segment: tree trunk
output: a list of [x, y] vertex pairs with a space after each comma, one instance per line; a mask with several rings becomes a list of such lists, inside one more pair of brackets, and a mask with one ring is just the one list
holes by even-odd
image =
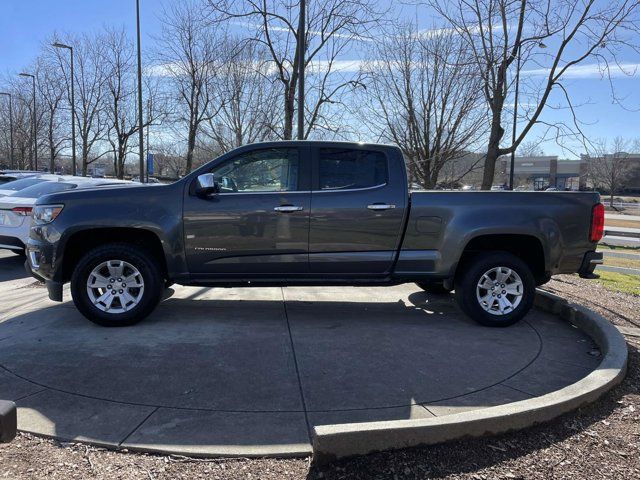
[[191, 172], [193, 167], [193, 161], [196, 139], [196, 125], [191, 125], [189, 129], [188, 138], [188, 146], [186, 162], [186, 172], [187, 174]]
[[291, 140], [293, 136], [293, 122], [295, 107], [295, 88], [289, 84], [285, 91], [284, 118], [284, 123], [283, 140]]
[[490, 190], [494, 181], [495, 171], [495, 165], [500, 153], [500, 143], [501, 139], [504, 134], [504, 130], [500, 123], [500, 113], [494, 111], [493, 116], [490, 135], [484, 167], [481, 190]]
[[120, 145], [118, 148], [118, 179], [124, 179], [124, 171], [125, 161], [126, 159], [125, 154], [126, 146]]
[[86, 138], [83, 138], [82, 141], [83, 142], [82, 149], [82, 176], [87, 176], [88, 166], [88, 151]]
[[55, 148], [52, 146], [50, 146], [50, 163], [49, 168], [51, 174], [55, 173]]

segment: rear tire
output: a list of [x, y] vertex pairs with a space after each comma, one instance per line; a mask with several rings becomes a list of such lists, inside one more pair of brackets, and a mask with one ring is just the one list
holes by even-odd
[[416, 282], [417, 286], [428, 293], [439, 295], [449, 294], [452, 290], [445, 288], [442, 282]]
[[495, 327], [506, 327], [514, 324], [523, 318], [529, 311], [533, 305], [535, 294], [535, 279], [528, 265], [519, 258], [508, 252], [496, 251], [492, 252], [480, 253], [463, 266], [463, 270], [457, 274], [455, 286], [455, 298], [462, 311], [471, 318], [484, 326]]
[[71, 290], [73, 301], [80, 312], [89, 320], [99, 325], [109, 327], [128, 326], [137, 323], [149, 315], [155, 308], [161, 299], [164, 288], [164, 280], [154, 257], [141, 247], [124, 243], [112, 243], [92, 249], [83, 256], [74, 269], [71, 280]]

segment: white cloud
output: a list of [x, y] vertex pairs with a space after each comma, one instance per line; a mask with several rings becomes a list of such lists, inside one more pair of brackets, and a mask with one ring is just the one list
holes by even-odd
[[[601, 78], [606, 77], [606, 71], [604, 66], [596, 63], [591, 64], [576, 65], [569, 68], [564, 74], [564, 78], [584, 79], [595, 78]], [[613, 77], [625, 77], [634, 76], [640, 67], [640, 63], [622, 63], [618, 65], [610, 64], [609, 76]], [[520, 75], [537, 76], [546, 76], [550, 73], [550, 68], [540, 68], [538, 69], [522, 70]]]

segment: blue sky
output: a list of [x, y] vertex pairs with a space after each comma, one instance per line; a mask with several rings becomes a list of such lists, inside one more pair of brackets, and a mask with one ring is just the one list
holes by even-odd
[[[123, 26], [133, 34], [135, 30], [135, 0], [3, 0], [0, 9], [0, 74], [14, 74], [33, 60], [38, 53], [43, 40], [54, 31], [64, 34], [96, 31], [105, 25]], [[622, 136], [631, 140], [639, 137], [638, 128], [640, 113], [636, 111], [640, 106], [640, 78], [636, 75], [632, 77], [617, 76], [616, 87], [619, 98], [624, 96], [628, 111], [612, 102], [609, 85], [589, 64], [567, 81], [572, 96], [577, 104], [590, 102], [578, 109], [579, 117], [588, 124], [583, 130], [592, 138]], [[143, 48], [152, 46], [153, 36], [159, 32], [160, 24], [158, 17], [162, 11], [162, 0], [141, 0], [141, 9], [143, 33]], [[552, 139], [543, 145], [545, 153], [571, 157], [569, 152], [564, 152]], [[569, 111], [547, 111], [546, 120], [569, 119]], [[640, 64], [640, 55], [630, 51], [623, 54], [621, 60], [630, 64]], [[419, 13], [418, 18], [421, 28], [427, 28], [434, 20], [428, 15]], [[416, 9], [410, 8], [399, 14], [416, 20]]]

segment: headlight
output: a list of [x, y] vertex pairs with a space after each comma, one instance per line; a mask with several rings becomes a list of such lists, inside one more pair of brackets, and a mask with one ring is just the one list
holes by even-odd
[[38, 225], [42, 225], [50, 223], [56, 219], [63, 209], [63, 205], [36, 205], [33, 210], [33, 222]]

